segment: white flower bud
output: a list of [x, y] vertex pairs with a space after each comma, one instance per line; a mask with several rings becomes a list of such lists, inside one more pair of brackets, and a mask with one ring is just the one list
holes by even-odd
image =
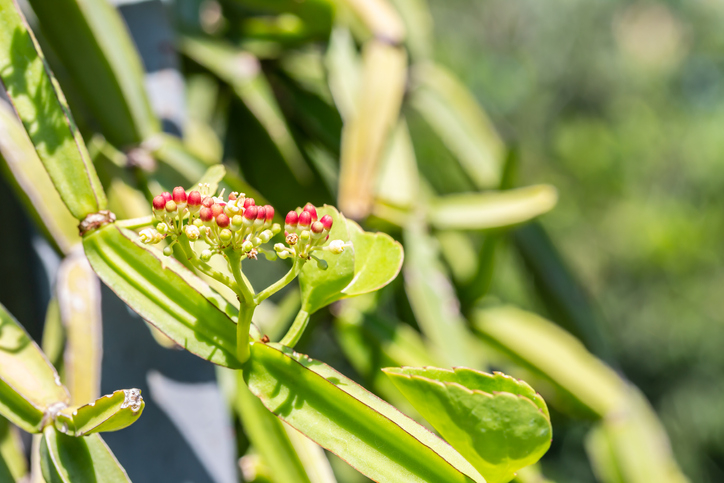
[[189, 239], [189, 240], [194, 241], [198, 239], [200, 235], [200, 232], [198, 227], [194, 225], [187, 225], [184, 230], [186, 235]]
[[334, 254], [339, 254], [343, 253], [346, 246], [344, 242], [341, 240], [332, 240], [327, 247], [330, 252]]

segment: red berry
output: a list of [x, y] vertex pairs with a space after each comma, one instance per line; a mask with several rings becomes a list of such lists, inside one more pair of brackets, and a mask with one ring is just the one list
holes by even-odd
[[244, 202], [244, 207], [245, 209], [250, 207], [251, 206], [255, 206], [255, 200], [252, 198], [246, 198]]
[[199, 216], [202, 221], [206, 222], [210, 221], [213, 217], [213, 214], [211, 209], [205, 206], [204, 206], [200, 209], [199, 214]]
[[333, 224], [333, 220], [331, 216], [329, 215], [324, 215], [320, 220], [320, 221], [326, 230], [330, 230]]
[[221, 213], [215, 217], [216, 221], [216, 222], [219, 227], [224, 228], [228, 227], [230, 223], [230, 219], [229, 218], [226, 214], [222, 213]]
[[275, 212], [274, 208], [270, 205], [265, 205], [266, 217], [266, 221], [270, 221], [273, 219]]
[[290, 211], [286, 216], [285, 220], [285, 224], [287, 225], [296, 226], [298, 222], [299, 217], [297, 213], [294, 211]]
[[299, 225], [301, 225], [305, 227], [307, 227], [311, 224], [312, 218], [311, 214], [307, 211], [303, 211], [299, 216]]
[[165, 199], [162, 195], [157, 195], [159, 196], [154, 197], [152, 202], [154, 210], [161, 210], [165, 209], [166, 200]]
[[303, 211], [307, 212], [311, 215], [311, 219], [314, 221], [318, 221], [318, 216], [316, 208], [311, 203], [307, 203], [304, 208]]
[[264, 206], [260, 206], [262, 207], [257, 207], [257, 212], [256, 219], [259, 220], [265, 220], [266, 216], [266, 210]]
[[202, 205], [209, 208], [214, 204], [214, 201], [212, 197], [208, 196], [205, 196], [202, 201]]
[[252, 205], [247, 208], [244, 213], [244, 217], [249, 220], [253, 220], [256, 218], [258, 209], [257, 207]]
[[191, 191], [188, 195], [187, 201], [190, 206], [197, 206], [201, 205], [202, 201], [201, 194], [197, 191]]
[[171, 201], [173, 198], [170, 192], [164, 192], [160, 195], [163, 196], [164, 199], [167, 203], [167, 201]]
[[220, 214], [223, 213], [223, 207], [219, 204], [215, 203], [211, 206], [211, 210], [214, 217], [216, 217]]
[[187, 199], [187, 195], [184, 189], [185, 188], [178, 186], [180, 187], [175, 187], [172, 194], [174, 202], [178, 204], [186, 203]]
[[311, 231], [314, 233], [318, 234], [323, 232], [324, 230], [324, 226], [321, 222], [317, 221], [316, 221], [311, 224]]

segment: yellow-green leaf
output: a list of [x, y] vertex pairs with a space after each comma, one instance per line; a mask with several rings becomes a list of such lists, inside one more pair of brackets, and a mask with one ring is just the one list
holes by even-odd
[[33, 35], [13, 0], [0, 0], [0, 78], [5, 86], [9, 98], [20, 118], [38, 154], [61, 198], [75, 218], [81, 219], [106, 207], [106, 197], [81, 136], [73, 120], [65, 99], [47, 64]]

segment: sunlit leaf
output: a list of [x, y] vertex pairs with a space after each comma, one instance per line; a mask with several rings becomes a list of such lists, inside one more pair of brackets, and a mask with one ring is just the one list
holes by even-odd
[[449, 195], [434, 199], [431, 203], [429, 214], [430, 223], [437, 228], [443, 230], [447, 229], [470, 230], [500, 228], [523, 223], [549, 211], [554, 207], [557, 201], [557, 191], [550, 185], [538, 185], [529, 187], [503, 191]]
[[112, 223], [85, 236], [84, 241], [85, 252], [93, 268], [102, 280], [125, 302], [140, 315], [185, 349], [216, 364], [229, 367], [240, 367], [236, 356], [236, 326], [235, 321], [237, 310], [204, 282], [173, 258], [164, 256], [159, 250], [142, 244], [135, 233], [117, 227]]
[[72, 246], [80, 242], [78, 231], [78, 222], [64, 205], [48, 174], [45, 170], [23, 126], [9, 106], [0, 100], [0, 167], [25, 209], [35, 221], [38, 228], [64, 253], [68, 253]]
[[57, 298], [62, 322], [65, 329], [65, 337], [66, 341], [63, 365], [63, 380], [71, 395], [71, 403], [75, 405], [82, 404], [97, 398], [100, 392], [102, 350], [101, 289], [99, 281], [88, 262], [82, 249], [78, 247], [72, 254], [64, 259], [59, 269], [56, 287]]
[[282, 346], [272, 344], [252, 343], [251, 357], [244, 368], [244, 378], [250, 389], [270, 411], [312, 440], [341, 457], [363, 474], [378, 482], [398, 483], [404, 481], [425, 483], [479, 482], [484, 481], [458, 453], [431, 433], [332, 368]]
[[144, 83], [144, 69], [124, 21], [112, 3], [104, 1], [58, 0], [28, 0], [38, 18], [43, 33], [63, 63], [101, 128], [104, 135], [111, 143], [118, 147], [132, 146], [140, 143], [160, 130], [160, 124], [153, 114]]
[[465, 368], [457, 368], [453, 371], [431, 367], [419, 368], [404, 367], [383, 369], [386, 373], [426, 420], [483, 475], [488, 483], [506, 483], [512, 479], [518, 469], [536, 462], [550, 447], [552, 431], [548, 410], [542, 398], [526, 383], [498, 373], [492, 375]]
[[342, 291], [345, 296], [354, 296], [378, 290], [392, 281], [398, 274], [402, 266], [404, 255], [402, 245], [387, 234], [378, 232], [373, 233], [364, 231], [357, 223], [351, 220], [346, 220], [349, 236], [354, 248], [354, 277]]
[[56, 429], [65, 434], [78, 437], [94, 433], [116, 431], [124, 428], [134, 423], [142, 414], [145, 404], [138, 389], [127, 389], [116, 391], [81, 406], [77, 406], [64, 409], [58, 415], [55, 422]]
[[52, 426], [47, 426], [43, 432], [43, 436], [40, 447], [42, 473], [46, 483], [66, 483], [89, 482], [118, 483], [131, 483], [125, 471], [108, 447], [98, 434], [78, 438], [65, 435], [59, 432]]
[[81, 136], [74, 123], [63, 94], [48, 67], [37, 43], [13, 0], [0, 0], [0, 24], [4, 26], [0, 31], [0, 75], [10, 100], [19, 116], [41, 160], [61, 198], [73, 215], [79, 220], [106, 207], [106, 198]]
[[0, 414], [21, 428], [29, 432], [39, 432], [45, 423], [46, 412], [56, 410], [69, 403], [69, 396], [65, 387], [61, 385], [59, 376], [35, 342], [28, 335], [19, 323], [0, 304]]

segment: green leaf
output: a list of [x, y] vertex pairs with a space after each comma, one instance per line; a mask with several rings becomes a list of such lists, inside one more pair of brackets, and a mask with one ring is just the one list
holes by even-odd
[[38, 155], [62, 199], [74, 217], [81, 219], [106, 207], [106, 198], [81, 136], [73, 120], [64, 97], [45, 61], [37, 43], [13, 0], [0, 0], [0, 77], [7, 90], [8, 96], [31, 139]]
[[94, 433], [116, 431], [131, 425], [140, 417], [145, 406], [145, 402], [140, 395], [141, 391], [137, 389], [126, 389], [116, 391], [87, 404], [77, 407], [66, 408], [59, 413], [55, 421], [55, 428], [62, 433], [72, 436], [78, 437]]
[[36, 225], [61, 252], [68, 253], [74, 245], [80, 242], [78, 231], [78, 222], [64, 205], [48, 174], [45, 170], [23, 126], [9, 106], [0, 100], [0, 168], [23, 205], [26, 211], [36, 223]]
[[244, 383], [240, 372], [236, 396], [236, 407], [244, 429], [245, 433], [256, 451], [273, 470], [273, 481], [280, 483], [291, 482], [312, 483], [284, 428], [284, 424], [265, 408], [258, 398], [254, 397]]
[[627, 408], [609, 416], [591, 430], [587, 436], [585, 446], [597, 479], [603, 483], [646, 483], [651, 482], [674, 483], [686, 483], [690, 480], [683, 475], [674, 458], [666, 432], [654, 410], [638, 390], [629, 386]]
[[130, 483], [127, 474], [108, 447], [98, 434], [94, 434], [80, 438], [65, 435], [59, 432], [52, 426], [49, 426], [44, 429], [40, 449], [42, 474], [47, 483], [77, 483], [81, 482]]
[[578, 340], [556, 325], [534, 314], [512, 307], [499, 307], [476, 312], [473, 317], [474, 328], [485, 340], [509, 355], [516, 361], [531, 369], [551, 382], [560, 394], [580, 406], [595, 417], [603, 417], [614, 409], [624, 407], [626, 394], [626, 384], [608, 367], [589, 353]]
[[404, 255], [402, 245], [387, 234], [378, 232], [374, 233], [364, 231], [357, 223], [351, 220], [346, 220], [348, 231], [354, 250], [354, 278], [341, 292], [347, 296], [354, 296], [376, 291], [388, 284], [397, 276], [402, 266]]
[[550, 447], [552, 432], [548, 410], [542, 398], [527, 384], [500, 373], [492, 375], [465, 368], [456, 368], [452, 371], [438, 368], [412, 368], [404, 367], [383, 369], [412, 404], [433, 427], [483, 475], [488, 483], [506, 483], [514, 477], [517, 470], [538, 461]]
[[135, 146], [160, 130], [160, 124], [154, 115], [145, 89], [143, 65], [123, 20], [111, 2], [102, 1], [59, 0], [29, 0], [38, 19], [43, 33], [69, 73], [93, 116], [99, 123], [103, 134], [111, 143], [120, 148]]
[[222, 366], [237, 368], [241, 365], [236, 358], [236, 321], [237, 310], [204, 282], [173, 258], [164, 256], [159, 250], [142, 244], [135, 233], [109, 224], [85, 236], [83, 241], [86, 254], [92, 266], [103, 282], [134, 310], [183, 348], [204, 359]]
[[56, 290], [61, 319], [65, 330], [66, 343], [63, 362], [63, 381], [71, 394], [71, 403], [75, 405], [96, 399], [100, 394], [102, 347], [102, 331], [100, 282], [90, 266], [82, 249], [78, 247], [74, 252], [63, 260], [58, 271]]
[[251, 343], [251, 357], [243, 369], [245, 380], [253, 394], [260, 398], [264, 406], [284, 421], [323, 447], [338, 455], [363, 474], [380, 483], [418, 482], [423, 483], [484, 482], [483, 478], [454, 450], [427, 430], [338, 372], [326, 365], [277, 344]]
[[[326, 270], [320, 269], [314, 261], [310, 261], [305, 264], [299, 276], [299, 280], [302, 297], [302, 310], [310, 314], [335, 301], [343, 298], [342, 291], [353, 281], [355, 265], [355, 255], [354, 248], [347, 247], [342, 254], [335, 254], [319, 251], [315, 252], [315, 256], [325, 260], [328, 266]], [[325, 215], [330, 215], [333, 220], [333, 225], [329, 235], [329, 240], [341, 240], [345, 242], [351, 241], [346, 218], [331, 206], [325, 205], [317, 210], [320, 218]]]
[[15, 319], [0, 304], [0, 413], [21, 428], [29, 432], [38, 432], [42, 429], [47, 411], [69, 403], [69, 396], [65, 387], [61, 385], [59, 376], [37, 345]]
[[474, 230], [506, 227], [526, 222], [551, 210], [557, 202], [557, 193], [554, 187], [547, 185], [537, 185], [529, 187], [502, 191], [450, 195], [433, 200], [430, 207], [429, 220], [432, 225], [441, 230], [451, 229]]
[[459, 161], [477, 188], [495, 188], [499, 186], [505, 154], [505, 146], [491, 123], [473, 95], [468, 90], [452, 73], [433, 63], [417, 63], [412, 70], [411, 76], [413, 86], [410, 97], [410, 105], [417, 110]]
[[[378, 173], [389, 137], [396, 125], [405, 88], [407, 73], [407, 55], [404, 49], [392, 45], [387, 41], [374, 39], [365, 43], [363, 50], [363, 62], [360, 87], [355, 100], [356, 104], [353, 116], [345, 121], [342, 134], [339, 186], [339, 208], [353, 218], [358, 219], [367, 216], [372, 208]], [[384, 16], [379, 14], [378, 18], [384, 23]], [[354, 2], [356, 6], [362, 6], [362, 2]]]
[[28, 471], [26, 460], [19, 431], [15, 427], [11, 426], [6, 419], [0, 417], [0, 481], [5, 482], [18, 482], [23, 481]]

